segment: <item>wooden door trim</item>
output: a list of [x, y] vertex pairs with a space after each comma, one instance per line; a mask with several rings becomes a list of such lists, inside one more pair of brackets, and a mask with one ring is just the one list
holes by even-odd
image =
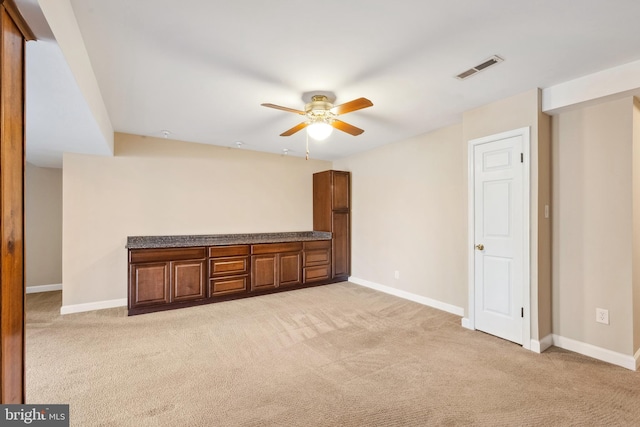
[[0, 62], [1, 67], [0, 116], [0, 187], [0, 246], [2, 246], [0, 277], [0, 403], [20, 404], [25, 402], [25, 312], [24, 253], [24, 128], [24, 102], [25, 44], [23, 34], [4, 4], [3, 4], [0, 8], [1, 29]]
[[14, 1], [15, 0], [0, 0], [0, 5], [4, 6], [4, 7], [20, 31], [26, 41], [33, 41], [37, 39], [35, 35], [19, 11]]
[[468, 141], [467, 152], [468, 165], [467, 170], [468, 186], [468, 297], [467, 316], [462, 319], [462, 326], [469, 329], [475, 330], [475, 203], [474, 146], [497, 140], [520, 136], [522, 137], [523, 148], [523, 226], [524, 230], [523, 237], [523, 305], [524, 309], [523, 324], [523, 348], [531, 350], [531, 282], [530, 278], [531, 270], [530, 232], [531, 224], [530, 202], [531, 192], [530, 162], [531, 152], [530, 148], [531, 130], [529, 126], [509, 131], [474, 139]]

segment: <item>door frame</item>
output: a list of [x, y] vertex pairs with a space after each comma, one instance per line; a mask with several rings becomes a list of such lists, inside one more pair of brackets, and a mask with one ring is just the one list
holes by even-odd
[[524, 308], [523, 325], [523, 348], [531, 350], [531, 297], [530, 293], [531, 285], [531, 265], [530, 244], [531, 220], [530, 203], [531, 191], [530, 162], [530, 126], [474, 139], [468, 141], [468, 276], [468, 315], [462, 322], [462, 326], [475, 331], [475, 195], [474, 150], [477, 145], [518, 136], [522, 137], [523, 163], [523, 262], [522, 282], [523, 286], [523, 299], [522, 303]]

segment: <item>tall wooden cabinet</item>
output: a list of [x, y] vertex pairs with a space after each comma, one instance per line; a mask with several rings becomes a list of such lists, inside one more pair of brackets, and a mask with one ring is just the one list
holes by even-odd
[[350, 193], [350, 172], [331, 170], [313, 174], [313, 225], [314, 231], [327, 231], [333, 233], [331, 250], [332, 262], [332, 280], [346, 280], [350, 274], [350, 206], [351, 202]]
[[32, 40], [33, 36], [12, 0], [0, 0], [0, 404], [19, 404], [25, 402], [25, 374], [24, 317], [25, 295], [24, 272], [24, 160], [25, 151], [24, 142], [24, 77], [25, 39]]

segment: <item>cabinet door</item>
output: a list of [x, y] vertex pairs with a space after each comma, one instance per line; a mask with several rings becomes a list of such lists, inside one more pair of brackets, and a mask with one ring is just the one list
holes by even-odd
[[159, 262], [155, 263], [130, 264], [130, 285], [129, 308], [168, 303], [170, 300], [169, 286], [170, 280], [169, 262]]
[[350, 204], [350, 196], [349, 191], [350, 187], [349, 183], [350, 179], [350, 175], [349, 172], [333, 171], [333, 191], [332, 210], [349, 210]]
[[331, 231], [332, 192], [331, 191], [331, 171], [326, 171], [313, 174], [313, 230], [318, 231]]
[[301, 274], [302, 270], [301, 259], [301, 252], [291, 253], [279, 254], [279, 273], [278, 282], [279, 286], [293, 286], [301, 283]]
[[332, 217], [333, 225], [333, 237], [332, 258], [333, 278], [340, 277], [346, 278], [350, 273], [350, 217], [349, 213], [344, 213], [334, 212]]
[[172, 273], [172, 301], [186, 301], [204, 298], [205, 294], [205, 260], [196, 260], [194, 261], [177, 261], [171, 263]]
[[277, 254], [265, 254], [263, 255], [255, 255], [251, 257], [252, 266], [251, 273], [251, 290], [272, 289], [277, 287]]

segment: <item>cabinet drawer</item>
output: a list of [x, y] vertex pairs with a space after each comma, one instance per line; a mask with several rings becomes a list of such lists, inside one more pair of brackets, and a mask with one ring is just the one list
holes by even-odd
[[248, 255], [243, 257], [213, 258], [209, 259], [209, 277], [223, 276], [245, 274], [249, 272], [249, 259]]
[[327, 280], [331, 278], [331, 265], [325, 265], [323, 266], [307, 267], [303, 269], [303, 282], [305, 283], [324, 280]]
[[245, 292], [248, 288], [249, 275], [242, 276], [238, 276], [209, 279], [209, 297], [224, 295], [228, 294]]
[[304, 250], [304, 258], [303, 262], [305, 267], [313, 266], [318, 265], [326, 265], [330, 263], [331, 256], [329, 247], [324, 249]]
[[306, 250], [323, 249], [330, 249], [332, 241], [330, 240], [319, 240], [315, 241], [307, 241], [303, 242], [303, 248], [306, 252]]
[[279, 243], [259, 244], [251, 246], [251, 250], [252, 254], [268, 254], [273, 253], [294, 252], [302, 250], [302, 242], [290, 242], [288, 243]]
[[249, 245], [235, 245], [231, 246], [214, 246], [208, 248], [208, 257], [222, 257], [241, 256], [250, 254], [250, 249]]
[[178, 248], [156, 249], [134, 249], [129, 251], [129, 262], [132, 263], [148, 262], [171, 261], [201, 259], [206, 257], [206, 251], [204, 247], [195, 247], [193, 248]]

